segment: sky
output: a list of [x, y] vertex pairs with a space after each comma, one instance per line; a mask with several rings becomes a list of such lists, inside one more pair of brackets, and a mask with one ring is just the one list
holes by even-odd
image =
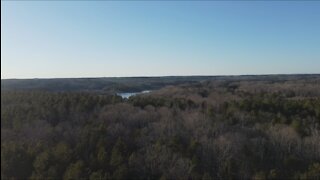
[[105, 77], [138, 76], [204, 75], [236, 75], [259, 74], [303, 74], [320, 73], [320, 1], [225, 1], [99, 1], [1, 1], [1, 78], [52, 78], [75, 77]]

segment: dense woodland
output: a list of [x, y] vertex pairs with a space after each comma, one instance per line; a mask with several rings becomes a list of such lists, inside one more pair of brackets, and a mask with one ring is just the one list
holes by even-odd
[[2, 81], [1, 100], [1, 179], [160, 179], [201, 179], [205, 180], [218, 179], [320, 179], [320, 75], [258, 78], [225, 78], [207, 79], [168, 85], [147, 94], [143, 94], [124, 99], [117, 95], [85, 91], [51, 91], [40, 89], [4, 89]]

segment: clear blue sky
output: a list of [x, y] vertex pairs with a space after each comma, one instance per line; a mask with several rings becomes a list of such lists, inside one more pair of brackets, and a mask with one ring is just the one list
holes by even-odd
[[136, 76], [191, 75], [217, 75], [311, 73], [320, 73], [320, 2], [286, 1], [257, 2], [249, 1], [230, 1], [226, 2], [216, 1], [204, 1], [200, 2], [192, 1], [159, 1], [155, 2], [139, 1], [96, 1], [92, 2], [86, 1], [1, 1], [1, 78], [44, 78], [77, 77]]

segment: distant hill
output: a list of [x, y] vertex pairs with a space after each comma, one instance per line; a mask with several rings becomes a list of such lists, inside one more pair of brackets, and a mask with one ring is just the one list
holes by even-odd
[[133, 92], [137, 91], [157, 89], [170, 85], [176, 85], [180, 84], [211, 80], [222, 80], [228, 81], [251, 80], [272, 81], [276, 82], [290, 80], [306, 79], [319, 78], [320, 76], [319, 74], [310, 74], [306, 75], [253, 75], [231, 76], [175, 76], [153, 77], [118, 77], [96, 78], [67, 78], [45, 79], [1, 79], [1, 91], [14, 90], [33, 90], [56, 91], [86, 91], [102, 93], [127, 92]]

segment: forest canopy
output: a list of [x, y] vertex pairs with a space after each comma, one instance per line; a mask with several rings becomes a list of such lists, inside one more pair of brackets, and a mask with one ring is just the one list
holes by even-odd
[[[320, 179], [320, 75], [304, 76], [270, 76], [211, 78], [194, 78], [190, 81], [174, 81], [168, 77], [160, 86], [158, 81], [148, 79], [143, 82], [139, 79], [139, 88], [132, 79], [125, 90], [139, 90], [146, 86], [154, 91], [124, 99], [111, 92], [120, 91], [119, 86], [108, 85], [92, 86], [96, 90], [85, 89], [65, 90], [57, 82], [49, 91], [49, 86], [45, 88], [23, 87], [26, 85], [16, 84], [3, 88], [7, 82], [1, 81], [1, 179]], [[49, 84], [43, 80], [43, 84]]]

